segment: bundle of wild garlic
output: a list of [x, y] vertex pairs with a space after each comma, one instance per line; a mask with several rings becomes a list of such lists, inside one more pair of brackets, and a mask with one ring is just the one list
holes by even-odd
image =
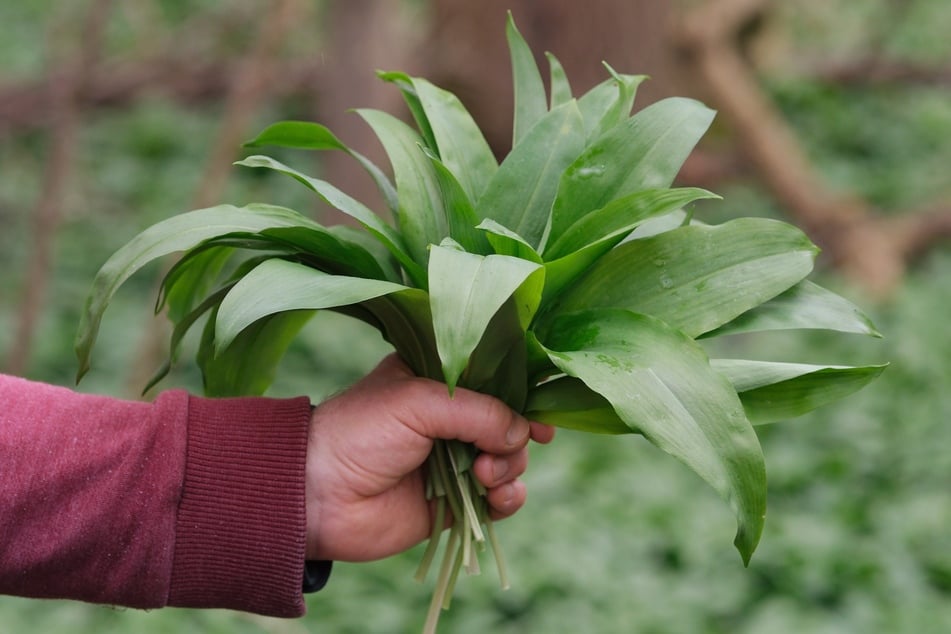
[[[268, 205], [220, 206], [175, 216], [142, 232], [103, 265], [87, 303], [77, 342], [81, 376], [86, 370], [104, 309], [118, 286], [146, 262], [177, 251], [186, 253], [165, 277], [157, 304], [174, 322], [169, 365], [189, 328], [207, 314], [197, 359], [209, 395], [261, 394], [288, 345], [316, 310], [332, 309], [374, 325], [418, 375], [493, 394], [537, 421], [598, 433], [638, 433], [687, 465], [729, 502], [739, 522], [735, 545], [747, 562], [760, 539], [766, 504], [765, 463], [753, 426], [795, 416], [859, 389], [881, 372], [884, 366], [844, 367], [709, 358], [696, 339], [744, 331], [813, 328], [878, 335], [869, 321], [852, 303], [808, 281], [817, 250], [801, 231], [783, 222], [749, 217], [714, 226], [695, 221], [683, 207], [716, 195], [698, 188], [671, 188], [675, 174], [713, 119], [713, 112], [696, 101], [672, 97], [630, 115], [640, 76], [617, 73], [576, 99], [559, 62], [550, 55], [550, 98], [529, 49], [510, 17], [507, 27], [515, 86], [514, 146], [500, 165], [471, 117], [455, 96], [423, 79], [399, 73], [380, 73], [402, 91], [417, 128], [378, 110], [356, 110], [378, 135], [392, 164], [392, 178], [318, 123], [277, 122], [247, 145], [346, 151], [371, 174], [396, 222], [396, 227], [328, 182], [306, 175], [265, 156], [250, 156], [237, 164], [279, 171], [295, 179], [363, 227], [322, 226], [291, 210]], [[437, 548], [446, 512], [454, 517], [425, 630], [432, 631], [460, 570], [478, 571], [477, 552], [491, 541], [504, 586], [505, 568], [479, 484], [469, 472], [475, 449], [460, 442], [438, 442], [428, 462], [428, 494], [436, 499], [439, 517], [418, 576], [424, 577]]]

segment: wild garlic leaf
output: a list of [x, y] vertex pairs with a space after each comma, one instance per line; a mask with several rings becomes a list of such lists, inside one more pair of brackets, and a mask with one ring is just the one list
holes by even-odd
[[510, 53], [513, 77], [514, 115], [512, 145], [514, 149], [532, 127], [548, 112], [545, 88], [533, 54], [515, 24], [511, 11], [509, 11], [506, 26], [506, 36]]
[[406, 104], [415, 122], [426, 147], [436, 151], [437, 145], [433, 131], [413, 83], [413, 78], [406, 73], [395, 71], [380, 71], [376, 75], [383, 80], [393, 84], [399, 88]]
[[301, 121], [281, 121], [268, 126], [252, 140], [245, 143], [244, 147], [253, 148], [271, 146], [310, 150], [340, 150], [350, 155], [367, 171], [379, 189], [389, 209], [395, 213], [397, 206], [396, 189], [380, 168], [362, 154], [350, 148], [336, 137], [327, 127], [317, 123]]
[[[211, 397], [228, 397], [264, 394], [273, 381], [277, 366], [295, 337], [313, 315], [315, 311], [296, 310], [270, 314], [243, 329], [223, 350], [217, 350], [217, 332], [215, 314], [207, 321], [197, 357], [198, 364], [202, 372], [205, 395]], [[216, 312], [220, 315], [220, 304]]]
[[738, 393], [748, 417], [753, 424], [766, 424], [800, 416], [817, 408], [845, 397], [859, 390], [881, 374], [888, 365], [850, 366], [829, 366], [728, 359], [712, 359], [711, 364], [714, 369], [728, 378]]
[[[255, 155], [234, 163], [240, 166], [269, 169], [293, 178], [313, 191], [331, 206], [358, 221], [391, 252], [404, 267], [414, 281], [423, 281], [423, 269], [414, 261], [408, 244], [404, 241], [403, 237], [365, 205], [326, 181], [309, 176], [289, 167], [278, 161], [267, 156]], [[320, 226], [312, 222], [310, 226], [319, 229]]]
[[647, 77], [646, 75], [627, 75], [618, 73], [605, 62], [603, 64], [613, 78], [616, 83], [616, 97], [603, 114], [596, 127], [594, 127], [589, 137], [593, 139], [600, 137], [614, 127], [621, 124], [630, 117], [634, 102], [637, 88]]
[[601, 240], [618, 236], [622, 238], [646, 220], [673, 212], [696, 200], [721, 198], [717, 195], [699, 188], [664, 189], [644, 189], [612, 201], [600, 209], [591, 212], [579, 219], [566, 229], [558, 240], [545, 249], [544, 256], [546, 260], [555, 260]]
[[519, 302], [528, 299], [530, 305], [534, 301], [526, 296], [532, 292], [524, 283], [499, 309], [491, 318], [478, 344], [472, 352], [467, 365], [459, 381], [460, 386], [494, 395], [516, 411], [523, 411], [528, 387], [527, 364], [526, 323], [533, 311], [531, 305], [528, 311], [519, 309]]
[[144, 395], [162, 380], [169, 373], [179, 354], [181, 343], [184, 337], [199, 318], [209, 311], [217, 308], [221, 301], [233, 285], [233, 281], [209, 295], [200, 302], [194, 305], [188, 313], [182, 315], [174, 320], [174, 325], [169, 344], [169, 353], [166, 360], [147, 382], [141, 393]]
[[625, 310], [608, 309], [583, 311], [561, 316], [552, 323], [542, 342], [549, 352], [552, 362], [568, 375], [578, 378], [610, 402], [619, 417], [661, 449], [682, 461], [708, 483], [732, 506], [737, 518], [738, 527], [735, 544], [747, 564], [760, 538], [766, 510], [766, 478], [763, 454], [756, 436], [730, 383], [710, 366], [707, 356], [693, 340], [657, 319]]
[[590, 388], [581, 379], [565, 376], [544, 383], [529, 391], [524, 414], [530, 420], [574, 430], [602, 434], [625, 434], [634, 433], [634, 429], [623, 421], [617, 414], [609, 401], [603, 396]]
[[550, 52], [546, 52], [546, 58], [548, 59], [550, 70], [550, 84], [551, 88], [550, 105], [551, 111], [572, 99], [572, 92], [568, 78], [562, 65], [558, 59]]
[[823, 329], [881, 337], [870, 318], [850, 301], [808, 280], [803, 281], [776, 297], [744, 313], [720, 327], [704, 335], [708, 337], [756, 331], [798, 329]]
[[479, 223], [471, 201], [454, 175], [434, 153], [427, 148], [421, 149], [431, 161], [435, 171], [435, 175], [442, 197], [442, 208], [446, 218], [446, 223], [449, 237], [463, 246], [467, 251], [482, 254], [489, 254], [491, 249], [484, 233], [475, 226]]
[[432, 315], [437, 347], [442, 364], [445, 381], [452, 391], [467, 365], [471, 354], [482, 338], [491, 319], [506, 301], [524, 284], [529, 283], [533, 288], [525, 295], [528, 299], [525, 305], [518, 307], [519, 315], [530, 319], [540, 299], [542, 283], [540, 275], [530, 279], [533, 273], [543, 270], [540, 265], [518, 258], [497, 255], [481, 256], [465, 252], [446, 243], [433, 247], [430, 258], [429, 287]]
[[406, 290], [365, 300], [358, 305], [342, 307], [335, 310], [363, 320], [378, 329], [385, 340], [393, 346], [399, 355], [409, 366], [417, 376], [438, 380], [442, 379], [442, 366], [438, 356], [429, 297], [428, 293], [419, 289], [411, 288]]
[[680, 98], [669, 98], [648, 106], [626, 121], [610, 129], [591, 143], [584, 152], [563, 174], [552, 210], [552, 224], [548, 243], [556, 242], [567, 229], [584, 215], [605, 206], [611, 201], [643, 189], [669, 187], [684, 161], [712, 121], [714, 112], [697, 101]]
[[211, 238], [237, 232], [253, 233], [271, 227], [310, 226], [314, 223], [298, 213], [288, 209], [269, 205], [250, 205], [241, 209], [227, 204], [175, 216], [151, 226], [139, 234], [112, 255], [100, 269], [94, 279], [82, 313], [75, 343], [75, 348], [79, 362], [77, 381], [89, 370], [91, 350], [97, 337], [103, 314], [118, 287], [139, 269], [152, 261], [176, 252], [188, 250]]
[[516, 257], [540, 264], [544, 263], [541, 257], [523, 237], [492, 219], [485, 219], [477, 225], [477, 229], [484, 231], [496, 254]]
[[743, 218], [715, 226], [691, 225], [649, 237], [623, 243], [602, 257], [572, 284], [555, 302], [552, 312], [556, 314], [599, 307], [622, 308], [654, 316], [693, 337], [716, 328], [781, 293], [802, 280], [812, 269], [817, 249], [800, 230], [783, 222], [758, 218]]
[[278, 245], [291, 249], [310, 265], [330, 273], [401, 282], [402, 278], [393, 256], [380, 240], [376, 239], [368, 232], [344, 225], [337, 225], [320, 229], [299, 227], [267, 229], [261, 232], [261, 237], [276, 241]]
[[[439, 243], [448, 233], [445, 211], [443, 207], [441, 191], [434, 167], [422, 148], [422, 140], [419, 135], [403, 122], [389, 114], [376, 110], [360, 109], [356, 110], [370, 125], [381, 142], [391, 162], [399, 200], [399, 210], [397, 216], [399, 232], [414, 263], [414, 267], [423, 270], [421, 276], [424, 281], [429, 245]], [[425, 288], [413, 274], [413, 278], [421, 286]]]
[[484, 194], [476, 206], [476, 215], [482, 219], [491, 219], [509, 228], [522, 237], [534, 248], [538, 248], [550, 220], [551, 209], [562, 173], [577, 158], [584, 148], [580, 114], [575, 101], [570, 101], [542, 117], [505, 159], [488, 184]]
[[270, 259], [260, 264], [238, 281], [221, 303], [216, 319], [215, 334], [215, 350], [220, 353], [246, 328], [263, 317], [284, 311], [322, 309], [355, 304], [370, 298], [406, 290], [406, 286], [386, 281], [344, 276], [331, 275], [304, 265], [279, 259]]
[[[429, 147], [437, 152], [438, 156], [459, 181], [471, 201], [477, 202], [498, 165], [494, 155], [477, 124], [456, 96], [424, 79], [395, 74], [399, 79], [404, 95], [418, 103], [419, 114], [414, 113]], [[406, 80], [413, 89], [409, 92], [403, 85]], [[388, 72], [384, 77], [388, 78], [395, 75]]]
[[154, 312], [158, 314], [167, 303], [168, 317], [174, 324], [182, 319], [196, 307], [207, 295], [216, 282], [225, 265], [235, 254], [235, 247], [215, 245], [213, 240], [208, 248], [199, 247], [190, 251], [171, 267], [161, 283]]

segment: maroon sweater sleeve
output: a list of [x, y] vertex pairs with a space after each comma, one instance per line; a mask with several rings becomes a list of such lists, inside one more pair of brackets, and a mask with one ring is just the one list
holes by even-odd
[[229, 608], [286, 617], [304, 614], [301, 590], [305, 542], [304, 479], [309, 403], [307, 399], [204, 399], [179, 391], [165, 392], [151, 404], [76, 393], [67, 389], [0, 375], [0, 593], [39, 598], [64, 598], [141, 608], [169, 606]]

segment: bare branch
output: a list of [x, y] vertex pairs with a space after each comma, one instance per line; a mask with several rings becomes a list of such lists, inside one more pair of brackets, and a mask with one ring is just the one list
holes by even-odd
[[682, 47], [709, 91], [716, 106], [729, 122], [741, 147], [746, 153], [766, 184], [786, 210], [816, 241], [845, 273], [876, 296], [885, 296], [896, 286], [904, 272], [905, 264], [901, 248], [886, 229], [873, 215], [866, 202], [855, 196], [834, 194], [815, 170], [791, 127], [760, 86], [751, 68], [742, 58], [735, 42], [737, 31], [765, 5], [759, 0], [713, 0], [688, 13], [676, 34]]

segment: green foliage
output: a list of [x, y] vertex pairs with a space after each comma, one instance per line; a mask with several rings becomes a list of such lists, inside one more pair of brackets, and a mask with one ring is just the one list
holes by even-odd
[[[272, 125], [249, 144], [347, 152], [369, 171], [397, 216], [395, 229], [337, 187], [264, 156], [249, 156], [241, 165], [271, 169], [294, 179], [361, 224], [367, 236], [333, 232], [286, 208], [262, 205], [205, 209], [164, 221], [141, 233], [106, 262], [96, 277], [76, 339], [82, 377], [106, 307], [118, 287], [145, 263], [178, 250], [187, 254], [162, 284], [175, 325], [170, 358], [197, 315], [210, 311], [196, 355], [208, 395], [262, 394], [271, 383], [279, 360], [315, 310], [334, 309], [374, 325], [417, 374], [495, 395], [520, 411], [530, 402], [537, 420], [613, 435], [625, 426], [687, 465], [726, 500], [737, 517], [736, 547], [747, 565], [759, 541], [767, 509], [764, 455], [748, 415], [762, 422], [799, 414], [856, 390], [881, 372], [881, 366], [821, 368], [710, 359], [694, 338], [743, 319], [737, 329], [823, 327], [849, 331], [870, 321], [835, 293], [812, 286], [760, 309], [766, 316], [742, 316], [798, 286], [811, 271], [817, 250], [800, 230], [774, 220], [742, 219], [715, 226], [692, 223], [688, 215], [642, 236], [631, 235], [647, 221], [678, 214], [685, 203], [714, 196], [705, 191], [669, 189], [684, 160], [711, 123], [713, 112], [696, 101], [672, 97], [630, 115], [640, 76], [622, 75], [607, 67], [611, 77], [575, 101], [562, 80], [547, 100], [533, 58], [510, 17], [507, 28], [515, 85], [514, 149], [500, 167], [471, 115], [454, 95], [424, 80], [399, 73], [380, 74], [401, 89], [418, 129], [378, 110], [358, 111], [378, 136], [390, 160], [394, 181], [322, 126], [291, 122]], [[481, 488], [469, 472], [476, 448], [456, 442], [437, 442], [429, 459], [429, 492], [454, 518], [424, 631], [433, 632], [441, 609], [447, 607], [459, 569], [478, 572], [476, 550], [491, 542], [504, 588], [509, 582]], [[532, 391], [559, 380], [577, 379], [600, 399], [577, 388], [554, 399], [533, 399]], [[418, 575], [425, 576], [444, 523], [438, 520]]]
[[[823, 367], [831, 361], [862, 366], [886, 357], [894, 362], [871, 389], [805, 416], [793, 424], [757, 428], [769, 468], [769, 517], [759, 549], [747, 571], [724, 550], [731, 520], [714, 494], [698, 486], [695, 477], [636, 437], [605, 439], [564, 430], [554, 445], [535, 448], [527, 480], [531, 496], [523, 514], [498, 526], [507, 547], [514, 588], [505, 594], [494, 591], [492, 578], [469, 580], [443, 618], [447, 632], [554, 632], [600, 631], [746, 633], [910, 631], [939, 634], [951, 629], [949, 458], [951, 403], [947, 397], [951, 338], [942, 321], [951, 287], [951, 260], [940, 253], [917, 268], [897, 298], [873, 317], [888, 339], [859, 347], [857, 339], [804, 331], [755, 333], [701, 340], [712, 356], [782, 358]], [[811, 0], [793, 5], [778, 4], [773, 34], [792, 39], [795, 81], [780, 78], [788, 69], [764, 68], [771, 87], [825, 175], [842, 188], [863, 192], [881, 207], [908, 208], [946, 192], [951, 100], [942, 86], [832, 87], [809, 77], [809, 50], [823, 64], [863, 57], [863, 43], [873, 39], [897, 59], [946, 60], [949, 4], [927, 0], [904, 3]], [[219, 117], [213, 108], [175, 105], [158, 97], [84, 120], [79, 186], [72, 190], [29, 377], [67, 384], [76, 370], [68, 355], [82, 299], [99, 264], [141, 227], [166, 218], [169, 209], [185, 209]], [[14, 633], [66, 629], [77, 632], [271, 632], [291, 629], [358, 633], [408, 631], [419, 628], [430, 592], [405, 581], [421, 552], [371, 564], [338, 565], [326, 591], [309, 598], [310, 616], [295, 624], [231, 613], [182, 610], [137, 611], [70, 603], [0, 598], [0, 629]], [[302, 329], [278, 368], [270, 395], [326, 397], [365, 373], [389, 348], [372, 326], [322, 310]], [[30, 242], [28, 213], [42, 184], [42, 134], [11, 133], [0, 149], [0, 326], [0, 351], [8, 350], [17, 296]], [[94, 368], [79, 388], [121, 395], [154, 285], [151, 267], [127, 281], [104, 316]], [[3, 4], [0, 28], [7, 77], [42, 70], [41, 21], [50, 15], [49, 2]], [[267, 200], [307, 210], [309, 189], [290, 187], [273, 171], [235, 170], [225, 200]], [[703, 220], [747, 214], [779, 215], [755, 188], [742, 181], [717, 186], [726, 202], [697, 206]], [[192, 364], [175, 364], [164, 384], [201, 389], [201, 378]], [[265, 113], [259, 122], [300, 115], [292, 106]], [[856, 291], [827, 276], [818, 281], [851, 297]], [[567, 100], [564, 80], [550, 96], [555, 106]], [[194, 354], [195, 340], [183, 339], [181, 357]], [[160, 3], [164, 14], [184, 3]], [[791, 17], [803, 25], [799, 32], [790, 31]], [[273, 154], [290, 163], [291, 153]]]

